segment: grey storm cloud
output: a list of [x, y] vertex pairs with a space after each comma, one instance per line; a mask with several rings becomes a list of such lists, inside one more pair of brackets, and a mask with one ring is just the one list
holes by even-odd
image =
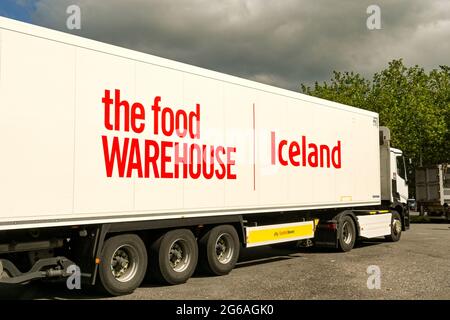
[[[289, 89], [298, 90], [300, 83], [311, 83], [329, 79], [333, 70], [360, 72], [367, 77], [385, 67], [391, 59], [403, 58], [407, 64], [418, 64], [428, 69], [450, 64], [450, 0], [385, 0], [381, 1], [351, 0], [270, 0], [191, 0], [187, 1], [151, 0], [78, 0], [37, 0], [32, 18], [33, 23], [70, 33], [175, 60]], [[66, 28], [67, 6], [77, 4], [81, 9], [81, 30], [71, 31]], [[381, 7], [381, 30], [368, 30], [366, 26], [367, 15], [366, 10], [371, 3]]]

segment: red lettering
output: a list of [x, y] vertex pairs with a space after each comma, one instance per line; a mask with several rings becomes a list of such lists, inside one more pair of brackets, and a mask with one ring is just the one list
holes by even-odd
[[275, 165], [276, 157], [275, 140], [275, 132], [271, 132], [271, 161], [272, 165]]
[[[144, 174], [145, 178], [149, 178], [150, 176], [150, 164], [152, 165], [154, 177], [159, 179], [159, 174], [157, 161], [159, 157], [159, 146], [157, 142], [153, 140], [145, 140], [145, 167]], [[153, 148], [155, 154], [151, 155], [151, 148]]]
[[[138, 103], [134, 103], [132, 106], [131, 111], [131, 126], [132, 130], [136, 133], [141, 133], [144, 131], [145, 127], [145, 110], [142, 104]], [[141, 120], [141, 122], [137, 124], [138, 120]]]
[[[189, 130], [190, 136], [193, 140], [195, 138], [199, 139], [200, 137], [200, 105], [198, 104], [196, 104], [196, 111], [194, 112], [190, 112], [189, 114], [189, 118], [190, 128]], [[195, 120], [196, 125], [196, 129], [194, 132], [194, 118]]]
[[111, 149], [111, 153], [109, 152], [108, 145], [108, 139], [106, 136], [102, 136], [103, 149], [104, 153], [105, 164], [107, 177], [112, 177], [113, 170], [114, 168], [114, 164], [117, 158], [117, 165], [119, 173], [119, 177], [124, 177], [126, 161], [126, 157], [128, 150], [129, 139], [127, 138], [124, 139], [123, 149], [121, 153], [120, 145], [118, 137], [113, 137], [113, 140]]
[[127, 176], [129, 179], [132, 175], [132, 170], [137, 170], [139, 179], [140, 178], [142, 178], [142, 167], [140, 150], [139, 145], [139, 140], [135, 138], [134, 137], [131, 141], [130, 151], [128, 165], [127, 172]]
[[120, 120], [121, 118], [120, 111], [122, 107], [124, 111], [124, 131], [127, 132], [129, 131], [129, 118], [130, 120], [129, 103], [125, 100], [121, 101], [120, 96], [120, 90], [115, 89], [115, 94], [115, 117], [114, 122], [115, 122], [114, 126], [117, 131], [121, 130], [120, 127]]
[[[334, 167], [338, 169], [341, 168], [341, 142], [342, 141], [338, 140], [337, 144], [332, 150], [332, 162]], [[335, 152], [337, 155], [337, 161], [335, 161]]]
[[327, 165], [325, 166], [330, 167], [330, 151], [328, 147], [329, 146], [324, 145], [320, 145], [320, 167], [324, 167], [324, 157], [326, 152], [326, 157]]
[[173, 178], [173, 173], [169, 172], [168, 172], [166, 167], [167, 163], [171, 161], [171, 157], [168, 155], [167, 154], [167, 148], [171, 148], [173, 144], [172, 142], [162, 141], [161, 144], [161, 178]]
[[172, 109], [167, 107], [168, 108], [163, 108], [162, 113], [162, 133], [166, 136], [170, 136], [173, 134], [174, 128], [174, 115]]
[[306, 164], [306, 137], [304, 136], [302, 136], [302, 149], [300, 150], [303, 150], [302, 157], [302, 164], [305, 168]]
[[[205, 144], [202, 147], [203, 152], [202, 161], [203, 176], [207, 179], [211, 179], [214, 175], [214, 146], [210, 146], [209, 148], [209, 152], [208, 153], [208, 148]], [[207, 158], [209, 158], [209, 165], [207, 162]], [[209, 170], [208, 172], [208, 168], [209, 166]]]
[[215, 171], [216, 176], [218, 179], [222, 179], [225, 178], [226, 173], [226, 169], [223, 161], [220, 156], [220, 154], [224, 155], [225, 153], [225, 148], [221, 146], [218, 146], [216, 150], [216, 159], [218, 163], [221, 170], [220, 172], [217, 168]]
[[[332, 164], [337, 169], [341, 168], [341, 142], [339, 139], [333, 148], [325, 144], [318, 145], [313, 143], [307, 144], [306, 136], [301, 136], [301, 142], [294, 141], [290, 142], [286, 140], [281, 140], [278, 144], [275, 137], [275, 132], [271, 132], [271, 162], [274, 166], [277, 162], [277, 157], [279, 163], [284, 166], [292, 165], [298, 167], [302, 165], [305, 166], [309, 165], [311, 167], [325, 167], [330, 168]], [[283, 155], [284, 146], [288, 146], [288, 152]]]
[[286, 166], [288, 165], [288, 161], [284, 160], [282, 156], [282, 151], [283, 147], [287, 145], [287, 141], [285, 140], [281, 140], [278, 149], [278, 155], [280, 164], [284, 165], [282, 166]]
[[300, 162], [294, 159], [298, 156], [300, 155], [300, 147], [298, 143], [294, 141], [294, 142], [291, 143], [289, 147], [289, 159], [291, 163], [295, 166], [300, 166]]
[[317, 152], [318, 154], [318, 149], [316, 145], [312, 143], [310, 143], [309, 145], [308, 143], [308, 148], [312, 148], [314, 151], [309, 153], [308, 156], [308, 162], [309, 166], [313, 167], [317, 167], [318, 165], [318, 157]]
[[[236, 179], [237, 175], [233, 172], [236, 162], [234, 158], [236, 151], [235, 147], [193, 144], [168, 141], [141, 140], [137, 138], [126, 137], [126, 138], [113, 137], [109, 145], [107, 136], [102, 136], [103, 150], [107, 177], [112, 177], [116, 166], [119, 177], [158, 178], [167, 179], [179, 177], [197, 179], [201, 177], [208, 179], [215, 177], [219, 179]], [[113, 130], [127, 132], [131, 131], [137, 134], [144, 133], [146, 125], [146, 109], [143, 104], [137, 102], [133, 103], [121, 98], [121, 93], [120, 89], [115, 89], [113, 98], [111, 90], [105, 90], [102, 99], [104, 107], [104, 125], [107, 130]], [[200, 104], [196, 104], [194, 110], [188, 113], [182, 109], [176, 111], [172, 108], [160, 106], [161, 102], [161, 96], [155, 96], [150, 113], [153, 117], [153, 134], [157, 135], [161, 133], [166, 136], [172, 136], [176, 130], [176, 135], [180, 138], [200, 139], [200, 125], [201, 113]], [[300, 151], [298, 147], [289, 146], [289, 158], [292, 162]], [[275, 147], [275, 132], [272, 132], [272, 162], [275, 163], [276, 152]], [[281, 152], [288, 141], [284, 140], [280, 142], [279, 151], [280, 162], [286, 165]], [[334, 151], [333, 156], [336, 152], [339, 161], [340, 157], [339, 153]], [[171, 153], [174, 147], [174, 154]]]
[[153, 117], [154, 124], [154, 128], [153, 132], [156, 136], [157, 135], [159, 131], [158, 120], [158, 116], [159, 112], [161, 109], [159, 105], [161, 98], [162, 97], [158, 96], [154, 98], [154, 103], [151, 108], [154, 114]]
[[104, 115], [104, 124], [105, 128], [109, 130], [113, 130], [113, 125], [111, 124], [110, 113], [110, 109], [112, 102], [113, 104], [113, 99], [111, 99], [110, 94], [110, 90], [105, 90], [105, 94], [103, 98], [102, 99], [102, 103], [103, 103], [105, 108]]
[[236, 174], [231, 173], [231, 166], [235, 166], [235, 162], [232, 158], [231, 160], [231, 154], [236, 152], [236, 148], [234, 147], [227, 147], [227, 179], [236, 179]]
[[[199, 145], [194, 143], [190, 147], [189, 169], [189, 173], [192, 179], [197, 179], [200, 177], [201, 173], [201, 149]], [[194, 170], [194, 160], [196, 163], [195, 168], [196, 166], [197, 171]], [[194, 159], [194, 150], [196, 153], [196, 162]]]
[[[187, 129], [188, 123], [187, 114], [182, 110], [178, 110], [176, 113], [176, 132], [179, 137], [184, 138], [187, 134]], [[183, 131], [180, 130], [180, 126], [182, 126], [183, 130]], [[179, 123], [182, 121], [182, 124]]]
[[183, 148], [183, 154], [184, 155], [180, 156], [179, 149], [179, 142], [175, 143], [175, 165], [174, 174], [175, 178], [179, 178], [179, 164], [182, 163], [183, 167], [183, 178], [186, 179], [188, 174], [188, 155], [187, 144], [184, 143], [182, 144]]

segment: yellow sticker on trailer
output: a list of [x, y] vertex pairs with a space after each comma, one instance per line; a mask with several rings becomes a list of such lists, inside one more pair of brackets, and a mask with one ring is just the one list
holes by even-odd
[[309, 221], [307, 222], [293, 223], [285, 224], [273, 225], [257, 227], [251, 227], [247, 228], [247, 245], [250, 246], [260, 244], [260, 245], [286, 241], [303, 239], [312, 238], [314, 235], [314, 221]]

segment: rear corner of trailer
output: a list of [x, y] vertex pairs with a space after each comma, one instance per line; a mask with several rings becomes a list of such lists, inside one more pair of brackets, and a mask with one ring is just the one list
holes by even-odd
[[0, 160], [0, 192], [1, 196], [0, 211], [0, 223], [14, 223], [14, 219], [26, 219], [35, 220], [39, 217], [72, 213], [74, 145], [74, 108], [75, 86], [75, 47], [59, 42], [46, 39], [45, 29], [0, 17], [0, 146], [2, 153]]

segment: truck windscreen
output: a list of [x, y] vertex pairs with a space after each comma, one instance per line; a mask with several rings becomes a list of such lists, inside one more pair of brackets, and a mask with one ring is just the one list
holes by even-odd
[[403, 156], [398, 156], [396, 157], [397, 169], [398, 174], [402, 179], [406, 180], [406, 174], [405, 165], [404, 161]]

